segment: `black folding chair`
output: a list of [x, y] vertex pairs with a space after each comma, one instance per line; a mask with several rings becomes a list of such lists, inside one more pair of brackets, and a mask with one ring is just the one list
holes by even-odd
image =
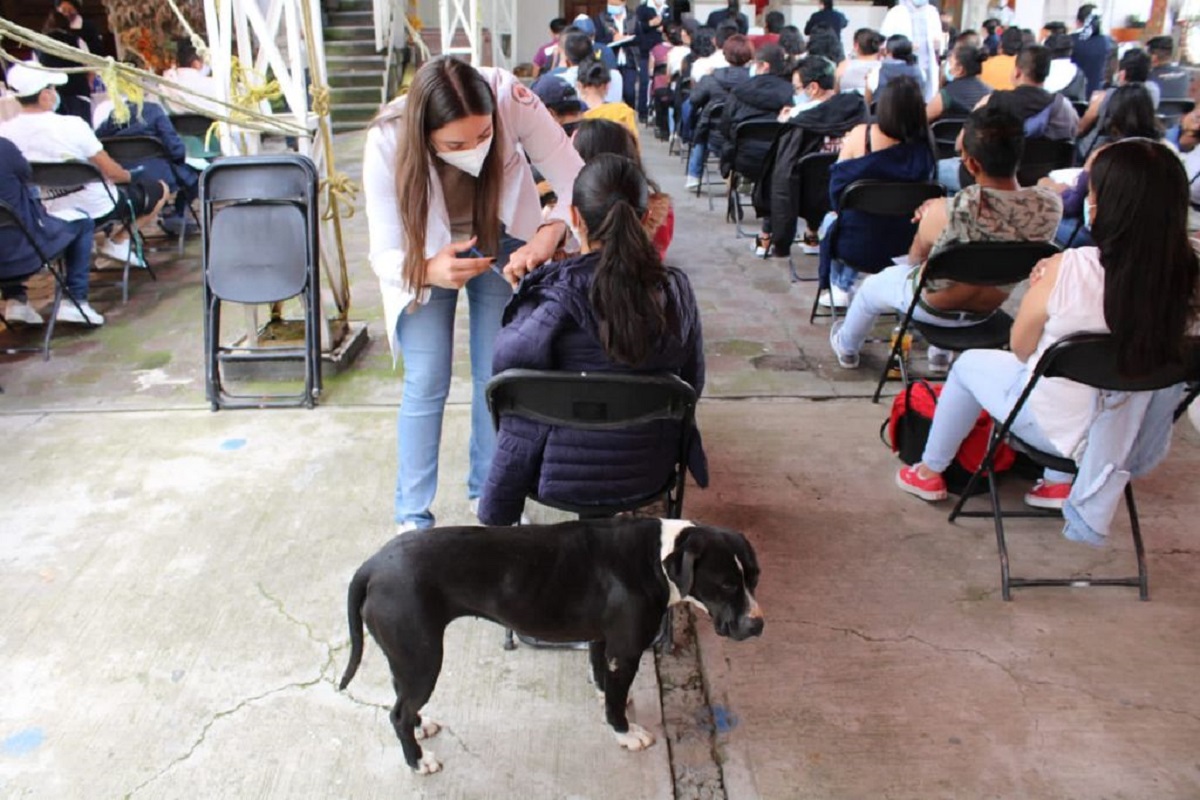
[[[898, 217], [909, 221], [923, 202], [945, 196], [945, 188], [937, 182], [894, 182], [871, 180], [861, 180], [853, 183], [843, 192], [838, 205], [838, 213], [856, 211], [881, 217]], [[908, 251], [918, 226], [912, 222], [908, 227], [904, 237], [898, 237], [893, 241], [874, 241], [876, 259], [869, 262], [851, 263], [839, 250], [839, 234], [836, 224], [829, 232], [832, 257], [842, 261], [849, 267], [861, 273], [876, 274], [892, 263], [892, 258]], [[820, 295], [822, 291], [831, 289], [831, 280], [826, 276], [819, 281], [810, 316], [810, 325], [818, 317], [837, 318], [836, 307], [831, 303], [829, 313], [818, 313]]]
[[943, 118], [936, 119], [930, 126], [930, 134], [934, 142], [938, 159], [944, 159], [953, 158], [958, 154], [956, 148], [957, 139], [965, 123], [965, 118]]
[[[93, 183], [98, 183], [103, 187], [114, 205], [119, 204], [120, 199], [95, 165], [86, 161], [68, 161], [64, 162], [31, 162], [32, 182], [43, 190], [46, 199], [68, 196]], [[121, 280], [102, 283], [93, 281], [93, 285], [105, 285], [120, 286], [122, 293], [122, 304], [128, 301], [132, 257], [143, 250], [141, 233], [138, 231], [132, 208], [127, 208], [128, 220], [123, 215], [109, 225], [110, 229], [119, 225], [129, 237], [131, 242], [130, 255], [123, 263]], [[157, 280], [156, 274], [147, 262], [144, 270], [152, 280]]]
[[1196, 101], [1187, 97], [1174, 97], [1172, 98], [1161, 98], [1157, 110], [1159, 116], [1163, 119], [1165, 127], [1169, 128], [1179, 123], [1182, 117], [1194, 110]]
[[988, 451], [949, 516], [951, 522], [960, 517], [993, 517], [1001, 570], [1003, 600], [1011, 600], [1011, 588], [1033, 586], [1137, 586], [1141, 600], [1148, 600], [1148, 581], [1143, 541], [1131, 482], [1125, 485], [1124, 493], [1136, 556], [1138, 575], [1129, 577], [1111, 577], [1021, 578], [1011, 577], [1003, 521], [1004, 516], [1013, 518], [1057, 516], [1056, 512], [1005, 511], [1001, 509], [996, 480], [989, 480], [991, 511], [964, 511], [963, 507], [978, 481], [990, 475], [998, 445], [1005, 441], [1017, 451], [1026, 455], [1041, 467], [1074, 474], [1079, 469], [1072, 459], [1038, 450], [1011, 433], [1011, 426], [1041, 379], [1062, 378], [1102, 390], [1128, 392], [1154, 391], [1183, 383], [1192, 385], [1174, 414], [1177, 421], [1200, 390], [1200, 338], [1191, 338], [1186, 360], [1137, 378], [1124, 377], [1118, 371], [1114, 338], [1108, 334], [1082, 333], [1066, 337], [1048, 348], [1039, 360], [1030, 379], [1007, 418], [998, 426], [994, 426]]
[[1079, 100], [1070, 101], [1073, 108], [1076, 112], [1078, 117], [1081, 119], [1087, 112], [1090, 106], [1089, 101]]
[[[207, 397], [214, 411], [220, 408], [258, 408], [302, 405], [311, 409], [321, 389], [321, 362], [317, 174], [311, 159], [297, 155], [227, 157], [213, 164], [200, 178], [204, 290]], [[269, 304], [299, 296], [304, 313], [304, 340], [300, 347], [256, 347], [220, 344], [220, 312], [222, 303]], [[237, 353], [262, 361], [303, 359], [304, 387], [300, 394], [238, 395], [226, 391], [222, 378], [222, 362]]]
[[[725, 183], [720, 176], [720, 150], [713, 146], [713, 134], [720, 126], [726, 107], [725, 101], [719, 100], [711, 100], [711, 109], [707, 109], [709, 116], [709, 139], [706, 148], [705, 158], [701, 166], [701, 173], [699, 183], [696, 187], [697, 198], [703, 193], [707, 194], [709, 210], [714, 210], [714, 196], [713, 187], [724, 187]], [[714, 180], [714, 169], [717, 175]]]
[[[189, 169], [175, 164], [162, 141], [152, 136], [115, 136], [105, 137], [100, 140], [106, 152], [125, 169], [132, 171], [148, 159], [161, 159], [177, 174], [180, 169]], [[186, 232], [186, 220], [180, 220], [181, 224], [177, 240], [176, 250], [181, 256], [184, 251]], [[198, 227], [200, 219], [192, 203], [198, 198], [189, 196], [185, 189], [180, 188], [188, 202], [186, 207]]]
[[[643, 495], [614, 502], [573, 503], [531, 493], [530, 498], [541, 504], [578, 515], [582, 519], [606, 518], [637, 509], [660, 499], [666, 501], [668, 518], [682, 517], [688, 455], [691, 447], [697, 397], [695, 390], [685, 381], [673, 374], [588, 373], [511, 369], [492, 377], [485, 392], [495, 427], [499, 429], [502, 417], [510, 415], [554, 426], [583, 430], [616, 432], [657, 421], [674, 421], [679, 424], [680, 434], [672, 463], [659, 486]], [[665, 618], [659, 641], [665, 640], [670, 631], [669, 614]], [[513, 631], [507, 630], [504, 649], [513, 649]], [[546, 645], [522, 638], [537, 647]]]
[[762, 146], [763, 158], [783, 125], [775, 120], [750, 120], [733, 126], [730, 136], [733, 168], [729, 178], [730, 187], [729, 192], [730, 203], [729, 210], [736, 227], [737, 238], [753, 238], [757, 236], [756, 232], [745, 231], [742, 227], [744, 205], [739, 185], [744, 180], [755, 182], [761, 177], [762, 157], [756, 159], [747, 155], [745, 149], [749, 145], [758, 144]]
[[[818, 152], [805, 155], [798, 161], [794, 170], [795, 179], [798, 183], [798, 217], [804, 219], [807, 227], [812, 230], [818, 230], [826, 214], [832, 210], [829, 188], [831, 167], [837, 162], [838, 154], [830, 152]], [[788, 265], [791, 282], [797, 282], [818, 280], [818, 276], [800, 276], [789, 252]], [[765, 252], [764, 259], [770, 254]]]
[[215, 120], [207, 116], [196, 113], [169, 114], [169, 119], [176, 132], [181, 136], [188, 136], [198, 138], [203, 142]]
[[1047, 242], [970, 242], [949, 246], [931, 256], [922, 270], [913, 296], [879, 378], [872, 402], [878, 402], [892, 365], [898, 362], [900, 378], [906, 386], [909, 378], [905, 361], [901, 354], [904, 338], [910, 328], [915, 329], [932, 346], [957, 352], [983, 348], [1007, 348], [1013, 321], [1011, 316], [999, 309], [970, 326], [948, 327], [913, 320], [917, 306], [923, 306], [928, 313], [961, 319], [961, 315], [954, 312], [942, 312], [923, 305], [923, 291], [930, 280], [945, 280], [981, 286], [1001, 286], [1019, 283], [1027, 278], [1038, 261], [1060, 252], [1055, 244]]
[[[55, 267], [55, 262], [60, 261], [64, 253], [47, 254], [41, 247], [31, 232], [11, 206], [0, 200], [0, 228], [13, 228], [20, 231], [33, 249], [40, 261], [36, 267], [27, 274], [6, 279], [6, 283], [24, 281], [44, 268], [48, 270], [55, 280], [55, 290], [49, 316], [45, 324], [45, 332], [42, 345], [38, 347], [4, 347], [4, 352], [42, 352], [43, 360], [48, 361], [50, 357], [50, 346], [56, 322], [56, 316], [64, 296], [76, 306], [84, 320], [88, 320], [78, 301], [70, 292], [66, 285], [65, 274]], [[9, 321], [3, 317], [2, 309], [0, 309], [0, 322], [11, 329]], [[90, 328], [96, 327], [91, 321], [84, 323]]]

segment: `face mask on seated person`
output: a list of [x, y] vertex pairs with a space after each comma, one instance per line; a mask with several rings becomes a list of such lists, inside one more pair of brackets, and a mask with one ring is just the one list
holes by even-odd
[[437, 156], [446, 163], [474, 177], [478, 177], [481, 172], [493, 141], [494, 137], [489, 136], [486, 140], [474, 148], [467, 150], [437, 152]]

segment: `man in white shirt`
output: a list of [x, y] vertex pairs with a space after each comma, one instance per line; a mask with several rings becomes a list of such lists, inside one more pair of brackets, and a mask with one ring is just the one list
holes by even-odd
[[192, 110], [171, 103], [172, 99], [184, 100], [200, 109], [199, 113], [222, 116], [222, 106], [218, 104], [222, 97], [218, 83], [210, 74], [210, 70], [189, 40], [179, 40], [177, 47], [177, 67], [165, 71], [162, 76], [167, 80], [177, 84], [189, 91], [185, 93], [169, 87], [163, 87], [160, 94], [164, 104], [177, 113], [189, 112]]
[[[45, 70], [33, 62], [12, 65], [5, 80], [15, 94], [22, 111], [18, 116], [0, 125], [0, 136], [9, 139], [31, 163], [91, 162], [101, 173], [107, 183], [92, 183], [63, 196], [45, 199], [44, 204], [51, 215], [66, 220], [90, 216], [98, 228], [113, 222], [129, 220], [130, 213], [140, 220], [157, 214], [169, 191], [164, 183], [138, 181], [106, 153], [91, 128], [81, 119], [54, 113], [60, 102], [56, 87], [66, 83], [66, 75]], [[118, 225], [100, 248], [102, 254], [122, 263], [128, 260], [137, 266], [145, 266], [139, 255], [132, 251], [133, 245], [123, 227]]]

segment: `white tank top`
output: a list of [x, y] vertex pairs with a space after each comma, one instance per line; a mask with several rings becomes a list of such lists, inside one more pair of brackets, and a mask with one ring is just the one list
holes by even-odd
[[[1097, 247], [1068, 249], [1063, 253], [1055, 287], [1051, 292], [1047, 306], [1048, 317], [1036, 350], [1026, 364], [1030, 374], [1047, 348], [1068, 335], [1084, 332], [1108, 333], [1109, 329], [1104, 316], [1104, 270], [1100, 262]], [[1096, 415], [1098, 390], [1060, 378], [1040, 380], [1027, 402], [1041, 430], [1063, 455], [1074, 457]]]

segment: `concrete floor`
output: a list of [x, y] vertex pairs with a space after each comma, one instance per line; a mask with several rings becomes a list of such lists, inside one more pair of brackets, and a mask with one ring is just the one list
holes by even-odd
[[[806, 322], [813, 283], [790, 284], [784, 264], [757, 260], [704, 200], [684, 195], [680, 163], [647, 137], [647, 165], [676, 200], [677, 230], [669, 260], [690, 272], [703, 308], [709, 381], [700, 415], [714, 479], [709, 490], [689, 490], [687, 516], [745, 531], [759, 551], [767, 626], [763, 639], [735, 645], [697, 621], [706, 707], [663, 728], [654, 660], [646, 658], [634, 694], [634, 716], [661, 739], [643, 754], [620, 752], [602, 722], [580, 652], [501, 651], [498, 627], [464, 620], [450, 629], [445, 670], [428, 711], [448, 728], [430, 744], [446, 771], [429, 779], [409, 775], [385, 715], [392, 699], [386, 666], [373, 644], [348, 692], [335, 691], [347, 654], [344, 588], [354, 569], [389, 537], [394, 421], [401, 388], [387, 356], [361, 212], [348, 222], [355, 319], [368, 320], [374, 341], [349, 373], [329, 379], [318, 410], [207, 412], [203, 396], [198, 264], [193, 251], [176, 262], [163, 254], [158, 282], [139, 281], [126, 307], [107, 289], [92, 298], [111, 323], [93, 334], [63, 331], [47, 364], [32, 356], [0, 357], [0, 430], [9, 452], [0, 538], [0, 789], [3, 797], [290, 797], [571, 798], [703, 796], [672, 780], [672, 743], [716, 731], [712, 755], [722, 779], [706, 796], [733, 798], [1192, 798], [1200, 796], [1200, 698], [1200, 589], [1197, 585], [1200, 435], [1183, 425], [1168, 463], [1137, 486], [1149, 556], [1151, 603], [1127, 589], [1030, 589], [1001, 602], [994, 538], [987, 520], [946, 524], [945, 511], [900, 494], [890, 484], [896, 462], [876, 436], [886, 408], [865, 400], [883, 354], [872, 352], [859, 373], [839, 371], [828, 353], [826, 325]], [[1050, 521], [1020, 521], [1010, 527], [1015, 572], [1126, 573], [1133, 565], [1125, 522], [1102, 551], [1065, 542]], [[470, 521], [462, 485], [467, 418], [465, 357], [459, 359], [448, 417], [438, 517], [449, 524]], [[348, 161], [361, 147], [360, 136], [345, 136], [337, 149]], [[1005, 491], [1015, 501], [1023, 486], [1012, 478]]]

